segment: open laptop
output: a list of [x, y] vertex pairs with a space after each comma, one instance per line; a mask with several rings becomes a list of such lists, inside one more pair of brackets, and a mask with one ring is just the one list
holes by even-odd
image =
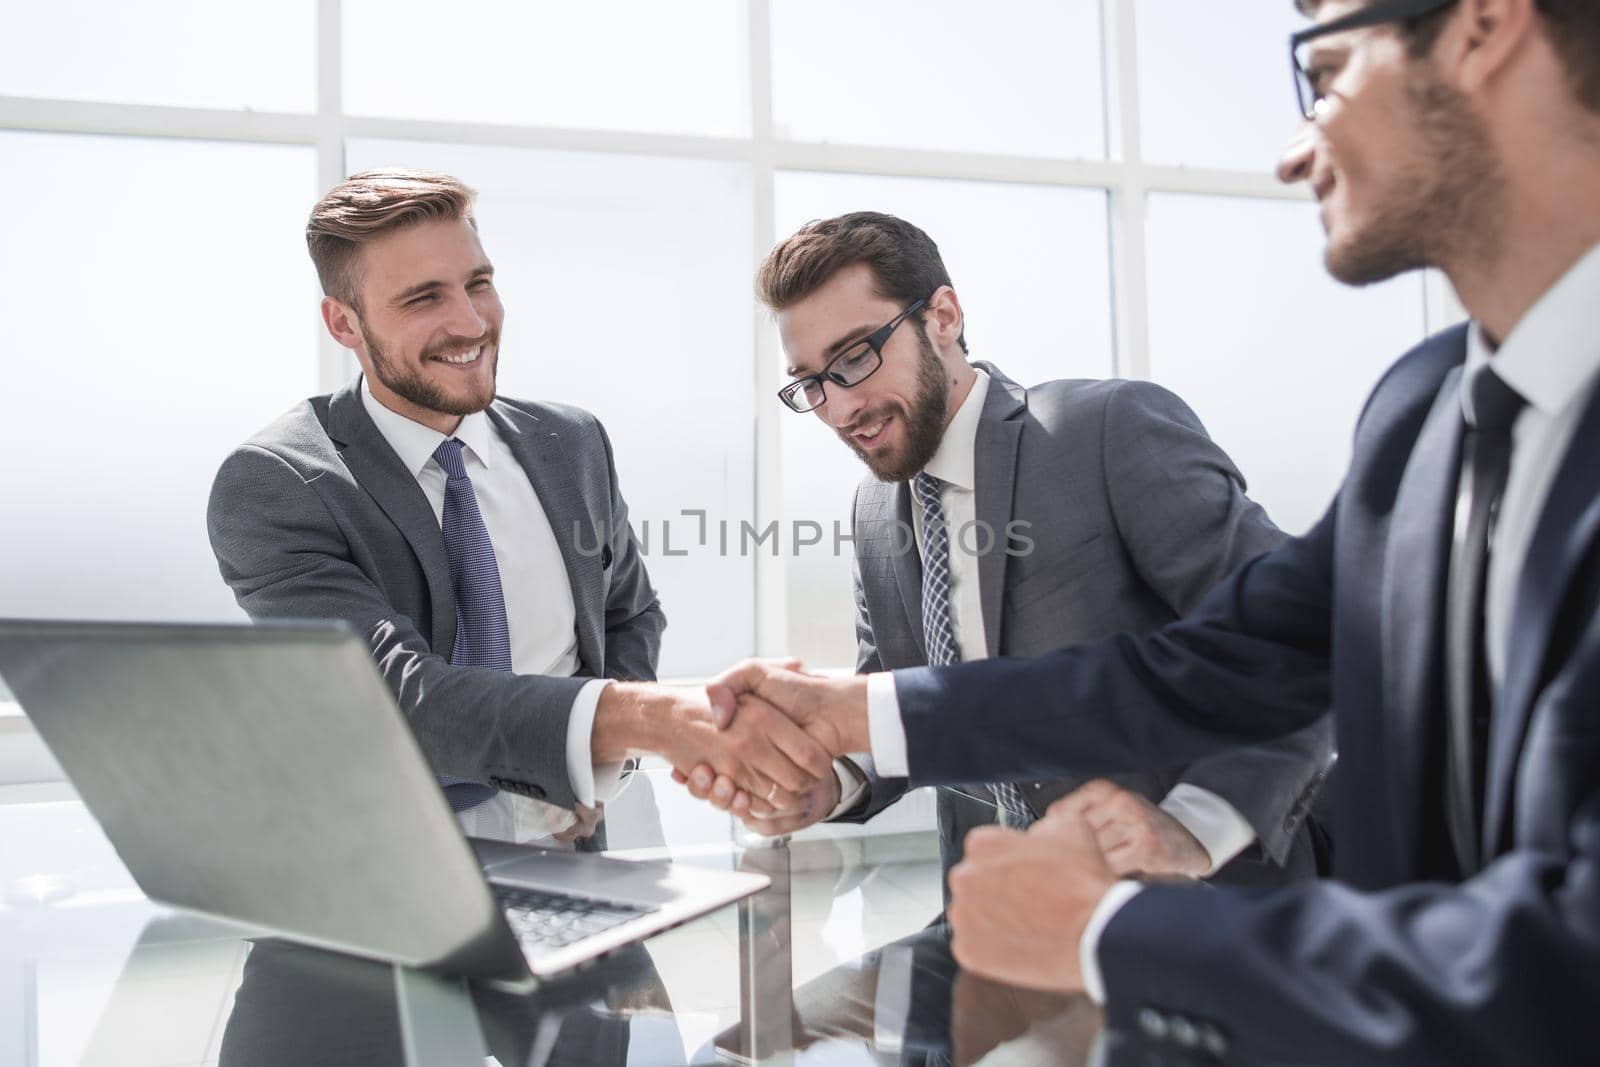
[[0, 673], [142, 889], [155, 900], [270, 930], [316, 946], [521, 988], [757, 892], [770, 884], [764, 875], [625, 860], [464, 838], [406, 722], [356, 632], [341, 623], [206, 625], [0, 620]]

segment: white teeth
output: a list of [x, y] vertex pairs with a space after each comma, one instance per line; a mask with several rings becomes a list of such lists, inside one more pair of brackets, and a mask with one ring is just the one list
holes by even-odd
[[444, 362], [459, 365], [469, 363], [477, 358], [481, 350], [481, 345], [465, 352], [454, 355], [442, 355], [436, 358]]
[[857, 436], [864, 438], [874, 437], [882, 431], [888, 420], [885, 418], [878, 423], [871, 427], [865, 428], [858, 432]]

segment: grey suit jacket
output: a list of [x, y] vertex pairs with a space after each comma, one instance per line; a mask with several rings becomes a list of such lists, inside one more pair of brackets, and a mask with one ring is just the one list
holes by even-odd
[[[1181, 616], [1235, 567], [1275, 547], [1285, 537], [1244, 493], [1244, 479], [1182, 400], [1153, 383], [1128, 380], [1051, 381], [1025, 390], [989, 364], [978, 363], [992, 377], [976, 433], [975, 519], [993, 533], [993, 549], [984, 553], [985, 533], [969, 537], [965, 544], [979, 546], [979, 592], [988, 656], [1028, 656], [1121, 632], [1147, 632]], [[1313, 866], [1308, 841], [1293, 847], [1331, 757], [1331, 729], [1325, 721], [1270, 745], [1233, 751], [1170, 772], [1109, 775], [1121, 785], [1158, 801], [1181, 780], [1226, 799], [1250, 822], [1266, 855], [1281, 868], [1296, 853], [1289, 875], [1308, 876]], [[907, 484], [867, 479], [857, 489], [854, 506], [858, 671], [878, 671], [926, 664], [921, 619], [921, 561], [910, 536], [913, 508]], [[941, 840], [947, 864], [959, 858], [961, 837], [973, 823], [992, 820], [993, 810], [940, 791]], [[866, 805], [846, 816], [868, 819], [904, 793], [904, 779], [875, 779]], [[1078, 780], [1023, 783], [1023, 793], [1037, 813], [1082, 782]]]
[[300, 403], [231, 454], [217, 472], [208, 507], [208, 533], [223, 576], [243, 608], [254, 618], [334, 618], [348, 620], [369, 638], [376, 662], [435, 770], [570, 808], [576, 803], [566, 763], [566, 736], [571, 703], [589, 677], [653, 680], [664, 619], [628, 523], [608, 439], [593, 415], [570, 406], [497, 399], [487, 413], [530, 479], [559, 542], [575, 602], [580, 675], [571, 678], [523, 675], [450, 665], [457, 614], [441, 527], [420, 487], [367, 415], [356, 381], [339, 391]]

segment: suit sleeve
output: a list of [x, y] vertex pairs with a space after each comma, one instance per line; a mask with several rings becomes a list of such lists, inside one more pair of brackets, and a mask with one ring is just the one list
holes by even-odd
[[907, 740], [911, 786], [982, 780], [1032, 780], [1186, 765], [1230, 747], [1273, 740], [1315, 722], [1327, 713], [1330, 699], [1331, 557], [1337, 503], [1311, 531], [1250, 562], [1205, 596], [1192, 614], [1146, 636], [1120, 634], [1029, 658], [997, 658], [945, 667], [920, 667], [894, 671], [894, 685]]
[[628, 681], [654, 681], [666, 618], [648, 576], [639, 547], [628, 520], [628, 508], [621, 493], [610, 441], [597, 421], [596, 427], [604, 444], [611, 497], [610, 508], [612, 519], [609, 544], [612, 555], [611, 576], [605, 608], [605, 677]]
[[[1245, 481], [1229, 457], [1212, 441], [1191, 409], [1178, 396], [1149, 382], [1127, 381], [1109, 396], [1103, 428], [1104, 481], [1121, 541], [1144, 582], [1179, 616], [1188, 614], [1209, 590], [1240, 566], [1278, 546], [1285, 539], [1260, 506], [1245, 495]], [[1223, 798], [1249, 822], [1268, 857], [1282, 864], [1332, 758], [1332, 721], [1325, 719], [1266, 744], [1224, 751], [1189, 764], [1179, 780]]]
[[1504, 854], [1472, 879], [1458, 885], [1419, 883], [1366, 894], [1331, 881], [1304, 882], [1267, 895], [1149, 885], [1117, 912], [1101, 935], [1098, 954], [1112, 1026], [1134, 1032], [1141, 1013], [1201, 1022], [1229, 1033], [1239, 1062], [1305, 1062], [1360, 1065], [1468, 1064], [1557, 1066], [1594, 1063], [1594, 1010], [1600, 994], [1600, 791], [1590, 791], [1568, 819], [1563, 854], [1522, 849]]
[[435, 771], [486, 783], [499, 779], [517, 791], [570, 809], [575, 803], [566, 758], [568, 720], [572, 702], [588, 679], [535, 676], [453, 665], [432, 651], [411, 618], [396, 612], [385, 595], [353, 558], [350, 545], [314, 488], [280, 456], [257, 446], [244, 446], [225, 460], [214, 482], [208, 507], [208, 534], [223, 577], [251, 618], [343, 619], [370, 641], [376, 663]]
[[[839, 816], [833, 821], [851, 823], [865, 822], [901, 798], [907, 791], [906, 779], [900, 778], [885, 778], [858, 764], [857, 769], [865, 779], [868, 792], [865, 800], [850, 811]], [[855, 608], [855, 631], [858, 648], [856, 669], [858, 674], [872, 673], [884, 670], [884, 665], [878, 652], [858, 559], [854, 567], [853, 585]], [[852, 507], [852, 521], [854, 526], [854, 506]], [[853, 529], [852, 534], [858, 534], [859, 530]]]

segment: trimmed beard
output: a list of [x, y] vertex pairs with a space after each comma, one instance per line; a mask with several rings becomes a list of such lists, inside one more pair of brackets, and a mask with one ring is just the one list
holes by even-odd
[[[424, 377], [419, 370], [405, 367], [389, 359], [374, 334], [365, 330], [368, 353], [371, 359], [373, 376], [382, 384], [401, 398], [426, 410], [457, 417], [469, 415], [485, 410], [494, 401], [498, 354], [498, 331], [489, 329], [477, 343], [485, 348], [484, 358], [492, 359], [488, 395], [454, 399], [438, 384]], [[473, 341], [457, 338], [449, 338], [424, 350], [420, 358], [426, 360], [443, 351], [472, 347]]]
[[[839, 436], [882, 482], [898, 482], [908, 480], [924, 469], [939, 447], [945, 429], [949, 387], [943, 364], [926, 335], [917, 328], [919, 351], [915, 396], [909, 411], [896, 404], [906, 428], [906, 447], [899, 457], [887, 456], [881, 464], [855, 443], [848, 430], [839, 431]], [[869, 420], [857, 419], [857, 425]]]
[[1464, 258], [1492, 259], [1498, 246], [1504, 182], [1484, 121], [1472, 112], [1463, 93], [1439, 82], [1417, 80], [1405, 87], [1423, 161], [1405, 168], [1388, 203], [1382, 204], [1369, 225], [1340, 244], [1328, 243], [1324, 265], [1336, 280], [1355, 287], [1383, 281], [1412, 269], [1441, 266]]

